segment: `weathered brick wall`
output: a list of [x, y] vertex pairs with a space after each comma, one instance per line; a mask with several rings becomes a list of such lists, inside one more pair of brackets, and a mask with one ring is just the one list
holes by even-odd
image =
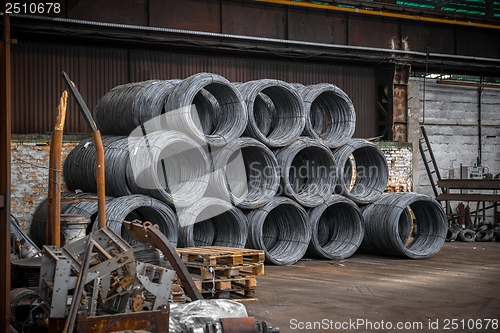
[[377, 144], [384, 154], [388, 163], [389, 171], [389, 175], [388, 184], [386, 190], [388, 192], [407, 192], [413, 190], [412, 150], [412, 146], [406, 143], [392, 142], [378, 142]]
[[[30, 139], [29, 137], [20, 137], [12, 139], [11, 146], [11, 214], [15, 216], [20, 223], [23, 230], [28, 232], [34, 211], [40, 202], [47, 196], [48, 190], [48, 173], [50, 146], [50, 138], [47, 137], [43, 138]], [[62, 150], [62, 162], [72, 149], [77, 145], [78, 141], [64, 139]]]

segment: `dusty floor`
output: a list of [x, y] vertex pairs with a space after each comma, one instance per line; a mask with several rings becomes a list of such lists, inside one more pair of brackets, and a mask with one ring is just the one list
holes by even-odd
[[302, 260], [292, 266], [266, 266], [266, 275], [257, 277], [257, 302], [245, 303], [249, 315], [279, 327], [282, 332], [474, 332], [500, 332], [500, 242], [474, 243], [453, 242], [446, 243], [439, 253], [429, 260], [412, 260], [370, 255], [357, 254], [344, 261], [312, 260]]

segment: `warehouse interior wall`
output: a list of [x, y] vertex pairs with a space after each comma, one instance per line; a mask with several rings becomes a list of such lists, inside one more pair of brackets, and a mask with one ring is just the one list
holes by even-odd
[[[409, 113], [418, 115], [419, 121], [425, 128], [441, 174], [444, 179], [449, 178], [449, 170], [452, 169], [455, 178], [459, 178], [460, 163], [464, 166], [474, 166], [477, 162], [479, 151], [479, 142], [481, 141], [481, 165], [489, 168], [489, 172], [494, 176], [500, 173], [500, 114], [498, 108], [500, 104], [500, 95], [498, 89], [490, 88], [482, 88], [481, 97], [481, 139], [479, 141], [478, 112], [478, 87], [459, 86], [439, 84], [435, 80], [427, 79], [425, 86], [425, 106], [424, 102], [424, 82], [422, 78], [410, 78], [409, 87]], [[414, 177], [414, 191], [434, 196], [428, 177], [421, 158], [418, 153], [418, 164]], [[415, 132], [418, 128], [413, 127], [414, 136], [413, 143], [418, 148], [418, 137]], [[452, 208], [456, 207], [456, 203], [452, 203]]]

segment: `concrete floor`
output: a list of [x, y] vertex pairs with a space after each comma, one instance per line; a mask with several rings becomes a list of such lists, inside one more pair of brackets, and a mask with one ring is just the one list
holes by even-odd
[[302, 260], [292, 266], [277, 266], [267, 265], [265, 275], [258, 277], [256, 295], [259, 301], [245, 303], [249, 315], [279, 327], [282, 332], [480, 332], [500, 332], [500, 242], [476, 243], [453, 242], [445, 244], [439, 253], [429, 260], [413, 260], [371, 255], [357, 254], [343, 261], [314, 260]]

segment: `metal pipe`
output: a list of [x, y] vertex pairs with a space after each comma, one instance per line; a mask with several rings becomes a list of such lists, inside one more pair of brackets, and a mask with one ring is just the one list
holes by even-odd
[[[217, 33], [168, 28], [150, 27], [90, 21], [52, 17], [46, 17], [33, 15], [15, 14], [11, 17], [52, 22], [86, 25], [98, 27], [104, 27], [135, 30], [149, 32], [159, 32], [191, 36], [194, 37], [211, 37], [219, 39], [232, 39], [247, 42], [264, 42], [290, 45], [300, 46], [323, 47], [323, 48], [340, 50], [350, 52], [354, 51], [379, 52], [391, 56], [395, 55], [406, 56], [410, 55], [423, 58], [425, 59], [427, 53], [415, 51], [388, 49], [383, 48], [322, 43], [302, 41], [239, 35]], [[493, 63], [496, 66], [500, 65], [500, 60], [493, 58], [433, 53], [429, 53], [429, 57], [434, 58], [446, 58], [465, 61], [473, 61]]]
[[441, 79], [436, 81], [436, 83], [441, 84], [451, 85], [462, 86], [479, 87], [483, 88], [487, 88], [500, 89], [500, 85], [499, 84], [479, 83], [469, 82], [455, 81], [443, 80]]
[[58, 115], [55, 122], [55, 125], [51, 140], [49, 165], [48, 190], [48, 211], [46, 227], [46, 232], [48, 243], [60, 247], [60, 220], [61, 198], [61, 175], [62, 171], [61, 166], [61, 161], [63, 134], [64, 125], [66, 114], [67, 100], [68, 94], [66, 90], [61, 94], [60, 103], [58, 107]]
[[294, 0], [256, 0], [256, 2], [261, 2], [278, 4], [301, 7], [323, 9], [335, 11], [346, 12], [376, 16], [381, 17], [386, 17], [410, 20], [413, 21], [419, 21], [436, 23], [449, 24], [463, 26], [494, 29], [500, 29], [500, 25], [483, 23], [479, 23], [467, 21], [462, 21], [454, 19], [445, 19], [422, 16], [418, 15], [394, 13], [390, 12], [385, 12], [381, 10], [369, 10], [365, 9], [344, 7], [318, 4], [306, 2], [298, 2]]
[[[10, 236], [10, 206], [11, 198], [10, 194], [11, 180], [11, 116], [11, 72], [10, 49], [11, 40], [10, 37], [10, 17], [6, 13], [3, 18], [3, 39], [0, 45], [0, 75], [1, 85], [3, 88], [0, 92], [0, 117], [1, 121], [4, 125], [0, 126], [0, 234], [3, 239], [0, 246], [0, 315], [0, 331], [6, 332], [10, 332], [10, 249], [11, 245]], [[6, 8], [6, 1], [2, 1], [4, 8]]]
[[[481, 167], [482, 157], [482, 125], [481, 127], [482, 119], [482, 107], [481, 103], [482, 93], [482, 87], [478, 87], [478, 158], [477, 165]], [[480, 79], [480, 85], [482, 82], [482, 75]]]
[[106, 227], [106, 205], [105, 182], [104, 154], [104, 148], [102, 142], [101, 135], [99, 130], [95, 130], [92, 134], [94, 140], [94, 144], [96, 149], [96, 163], [97, 183], [98, 211], [99, 229]]

